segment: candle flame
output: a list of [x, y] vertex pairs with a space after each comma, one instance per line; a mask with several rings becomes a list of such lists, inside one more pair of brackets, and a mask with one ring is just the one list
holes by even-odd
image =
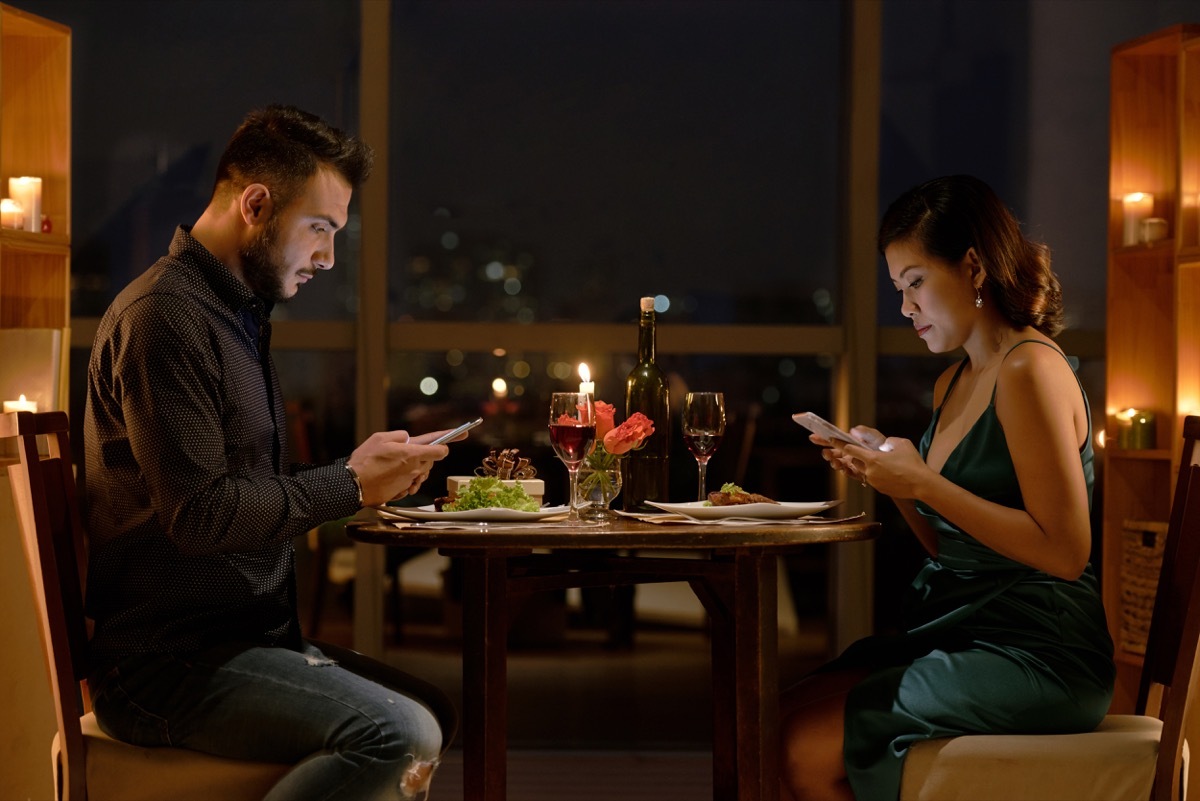
[[23, 403], [27, 403], [27, 399], [24, 394], [20, 394], [19, 397], [19, 402]]
[[580, 363], [578, 370], [581, 381], [588, 382], [591, 380], [589, 366], [585, 363]]

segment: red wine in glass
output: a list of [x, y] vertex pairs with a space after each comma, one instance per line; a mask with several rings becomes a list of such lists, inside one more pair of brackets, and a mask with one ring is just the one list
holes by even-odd
[[567, 465], [577, 465], [582, 462], [590, 450], [595, 438], [596, 430], [595, 426], [551, 424], [549, 428], [550, 440], [558, 457]]
[[577, 504], [577, 485], [579, 468], [592, 447], [596, 436], [594, 403], [590, 394], [569, 392], [552, 393], [548, 426], [549, 435], [555, 452], [567, 468], [569, 476], [569, 509], [567, 520], [571, 522], [580, 522]]

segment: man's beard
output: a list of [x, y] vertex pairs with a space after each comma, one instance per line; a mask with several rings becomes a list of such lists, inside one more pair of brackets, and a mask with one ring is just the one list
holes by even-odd
[[272, 303], [286, 302], [289, 298], [284, 293], [283, 277], [287, 268], [278, 262], [276, 255], [276, 243], [278, 230], [277, 217], [273, 214], [266, 222], [261, 234], [248, 244], [239, 249], [239, 254], [244, 280], [258, 297]]

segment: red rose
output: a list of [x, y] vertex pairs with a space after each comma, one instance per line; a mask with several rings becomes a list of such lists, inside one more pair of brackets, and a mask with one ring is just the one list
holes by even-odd
[[617, 456], [625, 453], [640, 446], [644, 440], [654, 432], [653, 422], [640, 412], [635, 412], [629, 419], [606, 434], [603, 439], [604, 447], [610, 454]]
[[615, 407], [611, 404], [603, 401], [595, 400], [594, 405], [596, 420], [596, 440], [601, 441], [614, 427]]

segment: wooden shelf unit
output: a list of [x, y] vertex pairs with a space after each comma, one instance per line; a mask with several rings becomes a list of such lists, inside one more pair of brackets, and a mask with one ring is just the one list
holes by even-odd
[[[0, 3], [0, 195], [7, 195], [9, 177], [29, 175], [42, 178], [42, 212], [51, 219], [52, 234], [0, 229], [0, 376], [5, 385], [3, 400], [15, 398], [7, 392], [26, 387], [29, 367], [43, 358], [36, 352], [11, 352], [22, 347], [14, 342], [51, 341], [57, 336], [61, 347], [47, 351], [47, 358], [59, 360], [56, 387], [47, 386], [46, 393], [57, 398], [38, 398], [39, 407], [68, 409], [68, 368], [70, 312], [71, 172], [71, 29]], [[0, 638], [16, 656], [6, 666], [8, 720], [21, 721], [21, 736], [4, 739], [0, 746], [0, 798], [52, 798], [56, 793], [45, 754], [55, 730], [54, 705], [38, 645], [38, 627], [7, 474], [2, 465], [11, 458], [0, 444], [0, 604], [7, 611], [0, 625]], [[52, 367], [42, 364], [43, 372], [54, 375]]]
[[[1137, 692], [1142, 657], [1122, 644], [1122, 624], [1129, 585], [1122, 570], [1125, 520], [1166, 522], [1169, 515], [1172, 489], [1178, 465], [1183, 415], [1200, 412], [1200, 87], [1200, 25], [1177, 25], [1117, 46], [1112, 50], [1107, 309], [1107, 394], [1102, 573], [1104, 602], [1117, 651], [1118, 681], [1113, 711], [1131, 712]], [[1123, 197], [1137, 191], [1154, 195], [1153, 216], [1166, 219], [1168, 239], [1151, 244], [1125, 245]], [[1155, 448], [1144, 450], [1121, 450], [1114, 413], [1131, 407], [1156, 414]]]
[[7, 195], [8, 178], [28, 175], [42, 178], [42, 213], [49, 217], [52, 233], [30, 232], [18, 230], [0, 230], [0, 329], [55, 329], [61, 332], [60, 375], [52, 408], [68, 409], [67, 377], [70, 321], [71, 143], [71, 33], [70, 28], [0, 3], [0, 194]]

